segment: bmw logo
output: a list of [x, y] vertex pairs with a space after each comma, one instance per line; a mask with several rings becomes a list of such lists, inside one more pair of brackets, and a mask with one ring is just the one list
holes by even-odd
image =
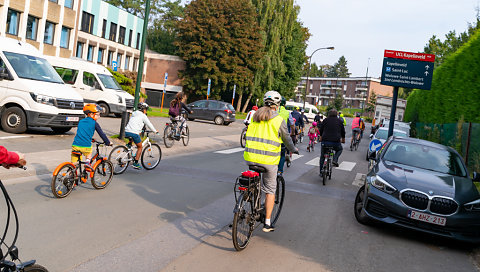
[[70, 102], [70, 107], [73, 109], [75, 109], [75, 102], [71, 101], [73, 102]]
[[435, 194], [434, 193], [434, 192], [430, 190], [429, 193], [431, 195]]

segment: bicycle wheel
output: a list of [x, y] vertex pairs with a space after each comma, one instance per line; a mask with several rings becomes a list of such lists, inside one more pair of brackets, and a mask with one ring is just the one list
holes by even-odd
[[302, 143], [303, 142], [304, 134], [303, 132], [300, 133], [299, 142]]
[[246, 144], [246, 134], [247, 130], [245, 129], [243, 129], [241, 135], [240, 139], [240, 143], [242, 148], [245, 148]]
[[151, 170], [158, 166], [159, 162], [161, 161], [162, 153], [160, 146], [154, 143], [149, 146], [150, 147], [145, 147], [142, 152], [141, 158], [141, 162], [143, 167], [148, 170]]
[[130, 156], [131, 156], [128, 150], [125, 146], [120, 145], [113, 148], [109, 155], [108, 159], [113, 165], [113, 174], [122, 174], [127, 168], [130, 163]]
[[103, 189], [108, 186], [108, 185], [111, 181], [113, 176], [114, 167], [112, 162], [108, 160], [104, 160], [98, 164], [91, 179], [92, 186], [96, 189]]
[[186, 132], [182, 133], [182, 141], [184, 146], [187, 146], [189, 142], [189, 127], [187, 126], [185, 127], [185, 131]]
[[331, 155], [329, 160], [328, 167], [328, 179], [331, 180], [332, 174], [332, 168], [333, 170], [332, 164], [333, 166], [332, 162], [332, 159], [333, 155]]
[[238, 252], [246, 248], [253, 232], [255, 224], [255, 220], [253, 214], [253, 206], [250, 200], [251, 198], [246, 195], [247, 193], [244, 192], [240, 195], [237, 212], [235, 212], [233, 221], [232, 234], [233, 245]]
[[272, 212], [271, 219], [272, 226], [273, 224], [274, 226], [278, 219], [282, 209], [284, 201], [285, 193], [285, 181], [283, 177], [281, 176], [277, 176], [277, 186], [275, 194], [275, 203]]
[[355, 144], [355, 150], [357, 150], [359, 145], [359, 141], [357, 140]]
[[63, 198], [69, 195], [73, 189], [75, 182], [75, 167], [69, 164], [67, 164], [60, 168], [57, 174], [53, 176], [51, 183], [51, 190], [54, 196], [58, 198]]
[[36, 264], [32, 264], [34, 265], [31, 265], [22, 269], [23, 272], [48, 272], [48, 270], [44, 267], [40, 265]]
[[174, 133], [171, 125], [167, 125], [164, 130], [164, 135], [163, 137], [165, 146], [168, 148], [172, 147], [174, 143]]
[[322, 171], [323, 171], [322, 175], [322, 179], [323, 185], [325, 185], [327, 177], [328, 169], [328, 163], [324, 163], [324, 165]]

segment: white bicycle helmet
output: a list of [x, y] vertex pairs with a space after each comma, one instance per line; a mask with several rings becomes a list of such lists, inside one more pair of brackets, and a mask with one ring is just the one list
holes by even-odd
[[282, 97], [277, 91], [273, 91], [273, 90], [265, 93], [263, 101], [264, 101], [265, 105], [269, 106], [273, 104], [279, 106], [281, 101]]

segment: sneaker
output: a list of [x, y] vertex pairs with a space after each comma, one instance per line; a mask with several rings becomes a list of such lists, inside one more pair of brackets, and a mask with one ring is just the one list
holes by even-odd
[[274, 227], [270, 225], [264, 224], [264, 226], [262, 230], [264, 231], [262, 232], [272, 232], [276, 229]]
[[138, 169], [138, 170], [142, 169], [141, 165], [137, 162], [134, 162], [132, 165], [132, 166], [134, 169]]
[[339, 163], [334, 161], [332, 161], [332, 165], [335, 167], [339, 167]]

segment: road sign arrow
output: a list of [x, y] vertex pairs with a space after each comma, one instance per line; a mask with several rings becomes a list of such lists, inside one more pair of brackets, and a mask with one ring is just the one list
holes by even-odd
[[425, 75], [428, 76], [429, 72], [427, 71], [425, 71]]
[[428, 66], [430, 65], [427, 65], [425, 67], [427, 71], [430, 67]]

